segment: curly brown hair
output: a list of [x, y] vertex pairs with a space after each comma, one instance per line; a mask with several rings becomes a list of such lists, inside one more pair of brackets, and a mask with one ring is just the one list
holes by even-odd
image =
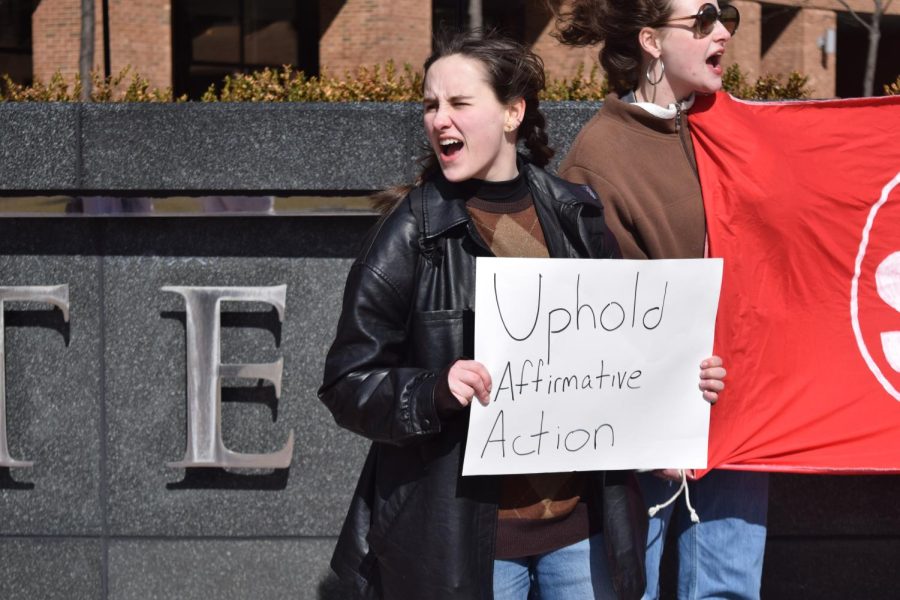
[[638, 39], [638, 34], [642, 28], [655, 26], [670, 19], [673, 9], [671, 0], [551, 0], [550, 4], [557, 21], [557, 31], [554, 35], [564, 44], [576, 46], [586, 46], [603, 43], [599, 56], [600, 64], [607, 73], [611, 88], [618, 92], [625, 92], [636, 88], [641, 76], [642, 52]]

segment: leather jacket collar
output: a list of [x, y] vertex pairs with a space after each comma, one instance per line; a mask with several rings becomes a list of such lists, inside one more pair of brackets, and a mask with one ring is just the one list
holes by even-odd
[[[466, 192], [466, 187], [447, 181], [439, 172], [436, 177], [423, 186], [425, 197], [423, 216], [423, 237], [426, 239], [438, 237], [454, 227], [470, 221], [470, 216], [465, 205], [469, 198]], [[518, 163], [520, 171], [524, 173], [528, 186], [531, 190], [536, 207], [539, 212], [550, 207], [546, 199], [565, 204], [577, 204], [589, 201], [574, 195], [568, 190], [555, 185], [553, 181], [545, 171], [525, 161], [520, 156]]]

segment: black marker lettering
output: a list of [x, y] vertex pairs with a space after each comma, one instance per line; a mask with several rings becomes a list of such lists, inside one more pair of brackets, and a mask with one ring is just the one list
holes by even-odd
[[608, 424], [603, 424], [594, 429], [594, 449], [597, 449], [597, 436], [599, 431], [604, 428], [608, 428], [610, 433], [610, 447], [614, 447], [615, 443], [614, 444], [615, 437], [614, 430], [612, 426]]
[[539, 319], [541, 300], [541, 295], [542, 275], [538, 274], [538, 300], [535, 314], [535, 318], [530, 331], [523, 337], [517, 337], [512, 334], [504, 320], [500, 304], [497, 286], [497, 275], [495, 272], [494, 277], [494, 284], [495, 300], [501, 322], [506, 332], [513, 340], [522, 341], [529, 338], [533, 333]]
[[[600, 323], [604, 330], [609, 331], [613, 331], [619, 328], [625, 322], [626, 314], [623, 307], [617, 302], [611, 302], [604, 307], [604, 308], [601, 312], [600, 319]], [[609, 308], [615, 306], [620, 314], [619, 322], [612, 326], [607, 326], [604, 318]]]
[[[548, 314], [548, 324], [547, 347], [547, 364], [550, 365], [550, 347], [552, 335], [564, 331], [571, 324], [571, 314], [568, 310], [561, 308], [552, 309]], [[553, 315], [558, 312], [563, 312], [568, 317], [565, 325], [558, 329], [553, 329]]]
[[537, 452], [533, 449], [529, 452], [519, 452], [516, 448], [516, 442], [523, 436], [516, 436], [512, 442], [512, 449], [515, 454], [519, 456], [526, 456]]
[[[505, 458], [505, 436], [504, 431], [505, 427], [503, 410], [500, 410], [482, 451], [481, 458], [483, 458], [489, 443], [501, 443], [501, 449], [502, 457]], [[498, 423], [500, 424], [500, 439], [492, 439]]]
[[595, 330], [597, 326], [596, 321], [596, 316], [592, 307], [588, 303], [580, 304], [580, 275], [579, 273], [576, 284], [576, 329], [580, 331], [580, 315], [583, 308], [587, 308], [590, 312], [593, 323], [593, 327]]
[[[663, 297], [660, 306], [652, 308], [648, 310], [644, 313], [643, 320], [643, 324], [645, 329], [652, 330], [659, 326], [662, 320], [663, 316], [664, 305], [667, 292], [668, 281], [665, 284]], [[654, 325], [650, 326], [647, 321], [649, 314], [655, 311], [659, 311], [659, 317]]]
[[[572, 452], [576, 452], [580, 450], [589, 442], [591, 438], [591, 434], [587, 430], [581, 429], [576, 429], [571, 431], [566, 435], [565, 442], [565, 447], [567, 451]], [[584, 441], [576, 448], [571, 448], [569, 445], [569, 437], [578, 432], [582, 432], [585, 436]]]
[[[510, 397], [511, 401], [515, 401], [514, 384], [511, 373], [511, 363], [508, 361], [504, 370], [494, 398], [494, 403], [498, 400], [500, 393], [504, 390], [508, 389], [510, 392]], [[509, 385], [504, 387], [503, 383], [509, 378]]]

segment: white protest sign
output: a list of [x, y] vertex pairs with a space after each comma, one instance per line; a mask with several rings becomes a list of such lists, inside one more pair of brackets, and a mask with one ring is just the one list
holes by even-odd
[[626, 260], [478, 258], [476, 268], [475, 359], [483, 363], [492, 376], [491, 400], [487, 408], [476, 401], [472, 403], [463, 475], [504, 474], [595, 470], [706, 467], [710, 407], [699, 390], [699, 362], [712, 354], [715, 321], [722, 275], [722, 259], [630, 261]]

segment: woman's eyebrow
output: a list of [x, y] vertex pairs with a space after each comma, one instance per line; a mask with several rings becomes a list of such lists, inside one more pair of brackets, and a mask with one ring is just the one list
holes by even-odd
[[[454, 102], [470, 100], [474, 97], [473, 96], [467, 95], [458, 95], [447, 98], [447, 102]], [[438, 97], [430, 95], [425, 95], [423, 98], [423, 102], [434, 102], [438, 101]]]

